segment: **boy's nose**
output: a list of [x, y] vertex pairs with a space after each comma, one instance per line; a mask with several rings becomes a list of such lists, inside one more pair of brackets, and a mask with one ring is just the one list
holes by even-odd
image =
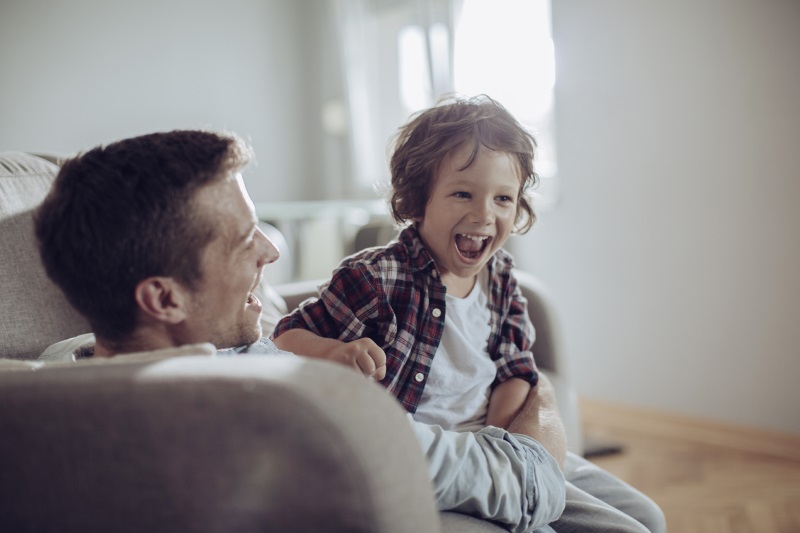
[[474, 223], [486, 225], [490, 224], [494, 221], [495, 217], [495, 212], [491, 205], [488, 202], [484, 202], [479, 205], [475, 207], [477, 208], [472, 212], [472, 220]]

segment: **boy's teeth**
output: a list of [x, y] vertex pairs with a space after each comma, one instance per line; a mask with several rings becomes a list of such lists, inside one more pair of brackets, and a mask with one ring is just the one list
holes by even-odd
[[475, 257], [481, 253], [488, 238], [487, 236], [474, 236], [463, 234], [457, 234], [456, 241], [456, 245], [460, 253], [466, 257]]

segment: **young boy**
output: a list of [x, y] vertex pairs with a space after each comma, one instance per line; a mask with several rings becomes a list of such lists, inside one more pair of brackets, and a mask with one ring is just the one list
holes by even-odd
[[409, 224], [389, 246], [368, 249], [345, 259], [322, 288], [318, 299], [310, 300], [278, 323], [272, 338], [281, 349], [349, 364], [382, 382], [417, 420], [451, 429], [473, 431], [488, 424], [505, 428], [523, 403], [538, 375], [531, 351], [535, 332], [512, 271], [512, 257], [500, 248], [513, 231], [526, 232], [536, 219], [525, 192], [538, 179], [533, 169], [535, 139], [498, 103], [485, 96], [472, 99], [455, 99], [422, 112], [400, 130], [391, 163], [391, 212], [397, 223]]

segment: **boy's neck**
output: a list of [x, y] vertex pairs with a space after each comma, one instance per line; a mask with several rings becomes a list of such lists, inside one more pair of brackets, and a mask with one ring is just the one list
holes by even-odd
[[477, 280], [477, 276], [473, 276], [469, 278], [462, 278], [449, 273], [441, 275], [442, 282], [446, 287], [448, 295], [458, 298], [465, 298], [472, 290]]

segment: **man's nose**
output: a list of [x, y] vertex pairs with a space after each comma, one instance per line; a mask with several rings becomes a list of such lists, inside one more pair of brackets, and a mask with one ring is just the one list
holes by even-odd
[[280, 250], [264, 232], [259, 228], [256, 229], [262, 243], [263, 250], [260, 258], [260, 262], [259, 266], [272, 263], [278, 260], [280, 256]]

